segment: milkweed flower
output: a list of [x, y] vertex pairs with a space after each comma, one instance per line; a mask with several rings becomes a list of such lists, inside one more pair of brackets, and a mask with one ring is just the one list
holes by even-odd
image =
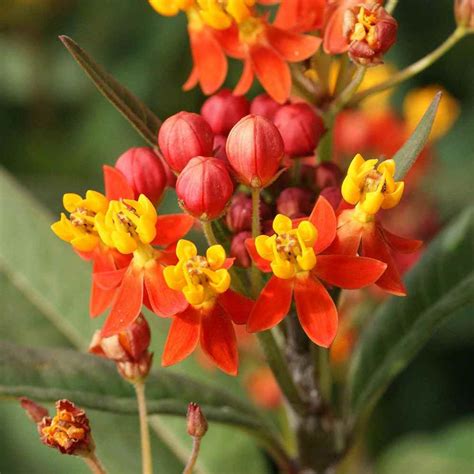
[[[127, 267], [111, 272], [96, 273], [94, 277], [96, 284], [105, 289], [115, 289], [116, 291], [111, 311], [102, 330], [102, 337], [109, 337], [122, 331], [135, 321], [139, 315], [143, 304], [150, 308], [154, 313], [162, 317], [167, 317], [184, 308], [186, 303], [180, 295], [169, 290], [163, 279], [164, 264], [173, 260], [172, 251], [177, 240], [189, 231], [194, 221], [193, 217], [186, 215], [170, 215], [158, 216], [153, 205], [146, 196], [140, 195], [137, 200], [130, 199], [114, 200], [110, 201], [107, 212], [96, 215], [96, 226], [101, 239], [108, 247], [117, 249], [120, 253], [133, 256]], [[160, 245], [160, 249], [153, 247]]]
[[252, 305], [252, 301], [230, 289], [231, 278], [228, 270], [232, 265], [232, 259], [227, 259], [224, 248], [218, 244], [209, 247], [205, 256], [198, 255], [196, 246], [190, 241], [180, 240], [176, 248], [178, 264], [167, 266], [164, 270], [164, 276], [167, 286], [186, 299], [186, 307], [174, 314], [162, 357], [162, 366], [168, 366], [180, 362], [191, 354], [200, 342], [201, 347], [210, 359], [222, 370], [231, 375], [236, 375], [238, 368], [237, 344], [233, 324], [245, 324]]
[[347, 203], [356, 206], [352, 209], [346, 209], [339, 213], [336, 239], [329, 249], [334, 252], [349, 255], [359, 253], [364, 256], [378, 259], [386, 264], [387, 268], [381, 277], [376, 282], [377, 286], [390, 293], [401, 296], [405, 295], [406, 291], [393, 257], [393, 252], [408, 253], [414, 252], [421, 246], [421, 242], [417, 240], [409, 240], [391, 233], [382, 226], [376, 216], [380, 209], [392, 209], [400, 202], [404, 189], [404, 183], [394, 181], [395, 165], [394, 160], [386, 160], [379, 164], [376, 159], [366, 161], [359, 153], [353, 158], [341, 188], [343, 198]]
[[[62, 212], [60, 220], [51, 226], [52, 231], [60, 238], [70, 243], [78, 255], [86, 261], [92, 261], [93, 267], [93, 273], [114, 271], [127, 266], [130, 260], [130, 256], [122, 255], [117, 251], [104, 245], [99, 236], [95, 222], [95, 216], [100, 212], [106, 212], [110, 199], [129, 198], [134, 198], [134, 191], [124, 175], [118, 169], [108, 166], [103, 167], [105, 190], [105, 196], [97, 191], [89, 190], [84, 198], [76, 194], [70, 193], [65, 194], [63, 198], [63, 206], [69, 213], [69, 218]], [[104, 289], [97, 285], [92, 277], [91, 292], [89, 310], [91, 317], [96, 317], [103, 313], [111, 304], [114, 296], [114, 290]]]
[[303, 329], [309, 338], [316, 344], [323, 347], [329, 347], [336, 336], [338, 324], [338, 316], [336, 306], [321, 280], [330, 285], [348, 289], [357, 289], [371, 284], [378, 280], [386, 268], [385, 264], [375, 259], [343, 255], [322, 254], [330, 245], [336, 236], [336, 216], [331, 206], [324, 198], [320, 197], [308, 219], [293, 221], [288, 217], [280, 214], [276, 216], [273, 222], [273, 236], [262, 235], [253, 240], [247, 241], [248, 249], [257, 266], [264, 272], [274, 272], [272, 276], [261, 292], [250, 314], [247, 324], [248, 332], [256, 332], [269, 329], [279, 324], [288, 313], [294, 296], [298, 318]]
[[199, 83], [205, 94], [211, 94], [221, 87], [227, 74], [227, 62], [226, 55], [244, 61], [244, 66], [242, 75], [234, 90], [235, 95], [243, 95], [249, 90], [255, 75], [268, 93], [278, 102], [283, 103], [288, 99], [291, 89], [291, 74], [287, 62], [297, 62], [305, 60], [314, 54], [321, 44], [320, 38], [286, 30], [269, 24], [264, 18], [257, 15], [254, 9], [256, 0], [226, 0], [222, 1], [210, 0], [183, 1], [177, 0], [165, 1], [159, 0], [148, 0], [158, 13], [169, 16], [174, 15], [183, 10], [188, 18], [188, 28], [194, 65], [191, 75], [183, 87], [186, 91]]
[[384, 55], [396, 41], [398, 25], [396, 21], [382, 6], [383, 1], [340, 0], [335, 2], [325, 28], [324, 41], [324, 51], [329, 54], [339, 54], [347, 52], [353, 61], [366, 66], [380, 64]]

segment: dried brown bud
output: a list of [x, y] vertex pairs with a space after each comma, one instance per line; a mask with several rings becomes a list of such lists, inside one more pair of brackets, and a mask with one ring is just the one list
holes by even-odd
[[142, 314], [126, 330], [116, 335], [105, 338], [101, 337], [100, 330], [95, 332], [89, 347], [89, 352], [93, 354], [101, 356], [116, 362], [118, 370], [122, 377], [133, 383], [143, 380], [148, 375], [152, 362], [152, 355], [148, 350], [150, 343], [151, 335], [149, 326]]
[[455, 16], [458, 26], [473, 29], [474, 27], [474, 0], [455, 0], [454, 5]]
[[206, 419], [204, 415], [201, 410], [200, 406], [196, 403], [191, 403], [188, 405], [187, 418], [187, 431], [190, 436], [199, 438], [203, 437], [206, 433], [208, 429], [208, 424]]
[[26, 412], [32, 422], [37, 423], [41, 422], [43, 418], [49, 416], [48, 410], [44, 407], [35, 403], [35, 402], [25, 397], [21, 397], [19, 400], [21, 406]]
[[85, 455], [94, 450], [94, 446], [90, 432], [90, 428], [89, 421], [84, 411], [78, 408], [71, 402], [67, 400], [59, 400], [56, 404], [56, 414], [53, 418], [49, 417], [44, 417], [38, 425], [38, 429], [42, 442], [46, 445], [53, 448], [58, 449], [61, 453], [71, 455]]
[[364, 66], [371, 66], [379, 64], [383, 61], [383, 56], [396, 41], [398, 25], [395, 19], [378, 3], [370, 3], [356, 6], [347, 10], [344, 15], [343, 26], [343, 33], [349, 44], [348, 54], [353, 61]]

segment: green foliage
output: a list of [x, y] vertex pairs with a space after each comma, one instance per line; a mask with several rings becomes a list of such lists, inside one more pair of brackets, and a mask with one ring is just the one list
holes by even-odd
[[416, 161], [428, 140], [436, 115], [442, 95], [442, 93], [438, 92], [410, 137], [404, 144], [401, 149], [397, 151], [393, 158], [396, 164], [395, 180], [402, 180]]
[[408, 274], [407, 281], [408, 296], [404, 298], [391, 297], [376, 312], [370, 325], [362, 336], [351, 362], [349, 382], [349, 398], [351, 415], [356, 418], [370, 410], [393, 379], [403, 370], [441, 324], [446, 320], [472, 306], [474, 302], [474, 271], [472, 267], [474, 256], [474, 208], [470, 208], [455, 220], [445, 231], [441, 233], [429, 247], [416, 267]]
[[123, 115], [152, 147], [156, 146], [158, 132], [161, 122], [151, 110], [147, 106], [109, 74], [100, 66], [81, 48], [71, 39], [66, 36], [60, 36], [61, 40], [69, 52], [89, 77], [97, 88]]

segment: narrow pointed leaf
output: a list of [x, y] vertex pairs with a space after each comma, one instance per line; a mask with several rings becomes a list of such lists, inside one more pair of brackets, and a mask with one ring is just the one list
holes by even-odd
[[70, 38], [66, 36], [60, 36], [60, 39], [69, 52], [92, 81], [97, 88], [134, 127], [152, 147], [156, 146], [158, 131], [161, 125], [161, 121], [145, 104], [126, 88], [123, 86], [99, 65], [76, 43]]
[[474, 305], [474, 271], [472, 265], [474, 258], [474, 208], [470, 208], [458, 217], [429, 247], [419, 263], [409, 274], [406, 281], [409, 296], [403, 298], [391, 297], [377, 311], [373, 319], [362, 336], [351, 363], [349, 378], [349, 398], [350, 412], [354, 420], [371, 409], [394, 378], [406, 367], [432, 335], [447, 319], [461, 313]]
[[429, 138], [431, 131], [442, 95], [442, 93], [438, 92], [410, 137], [401, 148], [393, 157], [396, 164], [396, 170], [395, 179], [399, 180], [403, 179], [413, 165], [420, 154]]

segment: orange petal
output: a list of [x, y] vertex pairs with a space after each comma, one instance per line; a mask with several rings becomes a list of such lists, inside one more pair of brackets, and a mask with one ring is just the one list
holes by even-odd
[[247, 330], [252, 333], [269, 329], [279, 324], [288, 313], [291, 305], [293, 288], [293, 279], [286, 280], [272, 276], [260, 294], [250, 314], [247, 326]]
[[198, 70], [194, 65], [193, 67], [190, 74], [185, 82], [182, 87], [183, 91], [188, 91], [196, 87], [199, 82], [199, 74]]
[[322, 284], [316, 279], [312, 277], [300, 278], [295, 278], [295, 287], [294, 287], [296, 307], [299, 320], [303, 329], [310, 339], [316, 344], [323, 347], [329, 347], [336, 336], [338, 324], [338, 316], [336, 307], [332, 299]]
[[327, 250], [328, 253], [333, 254], [351, 255], [355, 256], [359, 249], [363, 231], [363, 226], [355, 221], [348, 221], [337, 229], [336, 237], [330, 246]]
[[254, 78], [253, 68], [250, 59], [246, 59], [244, 63], [242, 73], [239, 81], [235, 87], [233, 93], [238, 96], [246, 94], [252, 85]]
[[227, 60], [222, 48], [219, 43], [213, 35], [210, 29], [204, 27], [200, 30], [189, 28], [189, 33], [191, 45], [191, 50], [195, 66], [198, 72], [199, 79], [203, 92], [207, 95], [213, 94], [222, 86], [227, 74]]
[[298, 62], [306, 59], [312, 56], [318, 49], [323, 39], [314, 36], [297, 34], [270, 26], [268, 26], [266, 32], [267, 39], [273, 48], [286, 60], [292, 62]]
[[392, 294], [400, 296], [406, 296], [406, 290], [403, 283], [395, 262], [391, 254], [390, 249], [385, 241], [382, 233], [378, 226], [375, 225], [370, 227], [365, 228], [362, 237], [362, 255], [379, 260], [387, 264], [387, 269], [376, 283], [380, 288]]
[[219, 368], [230, 375], [237, 375], [238, 367], [238, 360], [237, 345], [235, 333], [232, 323], [219, 306], [215, 305], [213, 309], [207, 314], [203, 315], [201, 323], [201, 335], [200, 340], [202, 349], [215, 363]]
[[155, 261], [147, 264], [144, 273], [144, 280], [148, 301], [154, 313], [161, 317], [168, 317], [173, 316], [185, 310], [188, 304], [182, 293], [169, 288], [164, 279], [163, 272], [163, 265]]
[[152, 243], [152, 245], [167, 247], [173, 244], [186, 235], [192, 227], [194, 223], [194, 219], [192, 216], [185, 214], [170, 214], [168, 215], [161, 215], [157, 217], [156, 226], [156, 236]]
[[136, 197], [133, 189], [122, 172], [115, 168], [105, 165], [103, 166], [104, 184], [106, 197], [110, 200], [129, 199], [135, 199]]
[[257, 252], [254, 239], [247, 239], [245, 242], [246, 247], [252, 259], [260, 270], [267, 273], [272, 271], [269, 261], [262, 258]]
[[400, 253], [404, 253], [408, 254], [416, 251], [422, 246], [423, 242], [419, 240], [408, 239], [391, 233], [383, 228], [381, 227], [379, 228], [383, 235], [386, 241], [391, 248]]
[[254, 304], [252, 300], [231, 290], [228, 290], [219, 296], [218, 303], [235, 324], [246, 324]]
[[135, 266], [132, 262], [125, 273], [123, 280], [116, 294], [116, 298], [111, 311], [107, 318], [101, 333], [102, 337], [109, 337], [122, 331], [132, 324], [139, 315], [141, 310], [143, 299], [143, 272], [141, 268]]
[[104, 290], [111, 290], [117, 288], [121, 283], [127, 270], [127, 267], [117, 270], [106, 271], [96, 272], [94, 271], [92, 276], [94, 284], [98, 287]]
[[386, 264], [378, 260], [370, 258], [358, 257], [343, 255], [319, 255], [317, 261], [317, 265], [313, 273], [319, 278], [330, 284], [341, 288], [350, 289], [356, 289], [364, 287], [374, 283], [379, 279], [386, 269]]
[[328, 54], [340, 54], [346, 52], [348, 49], [349, 45], [343, 34], [343, 25], [344, 15], [350, 3], [357, 3], [353, 0], [352, 1], [343, 0], [341, 5], [334, 10], [327, 23], [325, 30], [323, 43], [324, 51]]
[[327, 0], [282, 0], [274, 24], [277, 27], [298, 32], [303, 32], [310, 31], [321, 28], [324, 20], [324, 16]]
[[250, 48], [250, 56], [252, 61], [253, 69], [258, 79], [268, 94], [278, 103], [283, 104], [289, 97], [291, 89], [291, 77], [290, 70], [287, 64], [277, 52], [270, 48], [256, 44]]
[[314, 248], [316, 254], [323, 252], [333, 241], [336, 235], [337, 220], [333, 209], [331, 205], [324, 197], [320, 196], [317, 201], [309, 218], [310, 222], [315, 226], [318, 232], [318, 236]]
[[198, 343], [200, 335], [200, 321], [201, 317], [199, 312], [192, 307], [190, 305], [185, 311], [175, 316], [170, 327], [162, 356], [162, 366], [167, 366], [175, 364], [181, 361], [190, 355], [195, 349]]

